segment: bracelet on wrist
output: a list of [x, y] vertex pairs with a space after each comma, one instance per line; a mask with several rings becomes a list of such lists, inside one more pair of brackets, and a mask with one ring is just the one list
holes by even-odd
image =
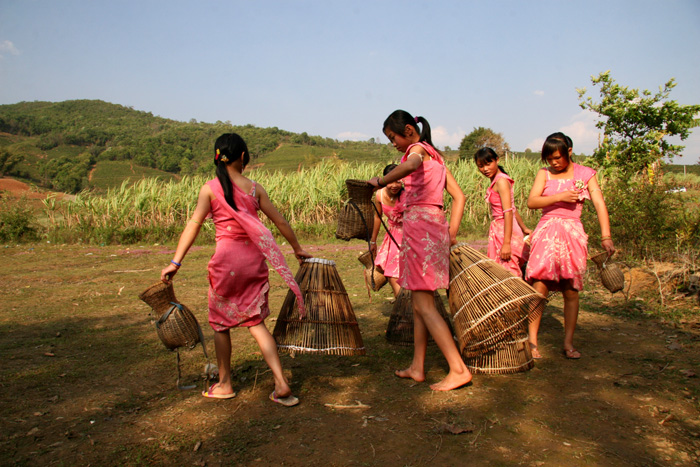
[[608, 240], [612, 240], [612, 237], [610, 236], [602, 236], [601, 239], [601, 241]]
[[171, 263], [178, 267], [179, 268], [181, 267], [181, 263], [179, 263], [173, 260], [171, 260]]
[[386, 187], [386, 183], [384, 183], [383, 178], [385, 177], [381, 176], [383, 177], [379, 177], [377, 182], [380, 187]]

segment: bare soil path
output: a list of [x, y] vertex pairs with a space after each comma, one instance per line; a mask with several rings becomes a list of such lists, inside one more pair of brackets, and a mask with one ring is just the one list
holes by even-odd
[[[427, 382], [420, 384], [393, 377], [393, 370], [409, 363], [412, 349], [389, 345], [383, 337], [391, 307], [388, 286], [368, 301], [359, 262], [360, 243], [307, 246], [314, 255], [335, 261], [358, 318], [368, 355], [360, 357], [282, 355], [283, 365], [302, 404], [289, 410], [267, 400], [273, 380], [251, 336], [244, 330], [232, 331], [234, 380], [237, 398], [217, 402], [200, 397], [205, 360], [201, 348], [181, 351], [184, 383], [198, 383], [198, 390], [177, 391], [175, 354], [166, 350], [156, 336], [150, 309], [136, 295], [155, 281], [171, 257], [174, 246], [108, 247], [40, 245], [0, 246], [0, 420], [0, 465], [227, 465], [350, 466], [361, 465], [526, 465], [530, 466], [591, 465], [696, 465], [700, 457], [699, 364], [700, 325], [691, 320], [681, 325], [643, 317], [653, 304], [654, 290], [640, 290], [630, 302], [601, 290], [593, 273], [581, 298], [582, 307], [576, 341], [583, 358], [576, 362], [559, 355], [563, 333], [560, 297], [554, 296], [544, 314], [540, 346], [544, 356], [530, 372], [504, 376], [476, 375], [471, 385], [448, 393], [435, 393], [427, 386], [445, 376], [446, 364], [433, 344], [428, 351]], [[206, 264], [214, 248], [208, 244], [191, 251], [175, 281], [176, 297], [193, 310], [204, 329], [208, 350], [213, 357], [212, 332], [206, 322]], [[278, 276], [271, 271], [271, 328], [287, 291]], [[359, 408], [332, 408], [326, 404], [347, 406], [359, 403]], [[291, 249], [282, 247], [291, 262]]]

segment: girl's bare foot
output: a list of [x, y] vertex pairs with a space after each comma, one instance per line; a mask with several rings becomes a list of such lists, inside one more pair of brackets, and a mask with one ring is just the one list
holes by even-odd
[[275, 384], [275, 393], [278, 398], [285, 398], [291, 396], [292, 394], [291, 388], [286, 384], [284, 385], [279, 385]]
[[412, 379], [417, 382], [421, 382], [425, 381], [425, 376], [423, 371], [416, 370], [411, 367], [401, 370], [396, 370], [395, 375], [400, 378]]
[[451, 390], [456, 389], [469, 383], [472, 379], [472, 375], [469, 370], [465, 368], [464, 371], [459, 372], [459, 373], [451, 371], [448, 374], [443, 380], [430, 386], [431, 389], [437, 391], [447, 391]]

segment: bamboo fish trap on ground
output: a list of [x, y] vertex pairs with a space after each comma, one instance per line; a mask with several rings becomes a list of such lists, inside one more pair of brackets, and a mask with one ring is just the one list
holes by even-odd
[[[386, 332], [386, 338], [388, 342], [395, 345], [410, 346], [414, 345], [414, 320], [412, 300], [412, 292], [402, 288], [399, 293], [393, 306]], [[448, 314], [445, 308], [439, 292], [435, 291], [434, 296], [435, 305], [439, 313], [445, 320], [452, 333], [452, 325]]]
[[608, 262], [610, 257], [606, 251], [593, 256], [590, 258], [596, 265], [599, 271], [603, 286], [612, 293], [613, 293], [623, 290], [624, 286], [624, 274], [615, 263]]
[[156, 316], [161, 316], [156, 322], [157, 335], [166, 347], [177, 352], [177, 361], [178, 375], [177, 384], [179, 389], [190, 389], [195, 386], [184, 387], [179, 384], [181, 378], [179, 348], [184, 347], [191, 349], [195, 347], [197, 343], [201, 343], [205, 356], [208, 360], [204, 339], [200, 326], [190, 309], [178, 302], [175, 296], [172, 282], [166, 283], [160, 281], [147, 288], [138, 297], [152, 308]]
[[348, 199], [341, 209], [338, 219], [338, 224], [336, 232], [336, 238], [348, 241], [354, 238], [369, 241], [374, 221], [374, 211], [372, 205], [372, 198], [374, 190], [373, 186], [362, 180], [347, 179], [346, 182], [348, 193]]
[[304, 318], [300, 318], [296, 302], [296, 296], [289, 290], [283, 304], [273, 332], [274, 337], [280, 350], [303, 353], [317, 353], [337, 355], [365, 355], [365, 349], [356, 318], [346, 290], [336, 269], [335, 262], [319, 258], [309, 258], [302, 263], [295, 277], [303, 296], [307, 314]]
[[459, 244], [451, 247], [450, 260], [450, 289], [449, 300], [453, 324], [460, 350], [464, 356], [474, 357], [492, 349], [494, 344], [515, 339], [526, 327], [528, 318], [542, 312], [546, 302], [545, 298], [519, 277], [515, 276], [488, 257], [465, 244]]
[[366, 251], [357, 258], [365, 266], [365, 270], [363, 271], [365, 282], [368, 288], [375, 292], [384, 287], [388, 281], [381, 270], [374, 265], [373, 260], [373, 256], [370, 251]]
[[531, 351], [526, 332], [522, 332], [511, 340], [503, 341], [493, 345], [490, 349], [473, 356], [465, 356], [463, 353], [463, 359], [466, 365], [473, 374], [508, 374], [527, 371], [534, 366], [534, 362]]

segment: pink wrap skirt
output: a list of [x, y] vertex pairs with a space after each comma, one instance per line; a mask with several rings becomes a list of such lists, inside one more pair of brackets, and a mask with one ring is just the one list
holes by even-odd
[[399, 285], [408, 290], [419, 290], [434, 291], [438, 289], [446, 289], [449, 285], [449, 261], [450, 245], [449, 228], [444, 211], [441, 206], [414, 205], [406, 208], [404, 215], [402, 248], [399, 256], [400, 270]]

